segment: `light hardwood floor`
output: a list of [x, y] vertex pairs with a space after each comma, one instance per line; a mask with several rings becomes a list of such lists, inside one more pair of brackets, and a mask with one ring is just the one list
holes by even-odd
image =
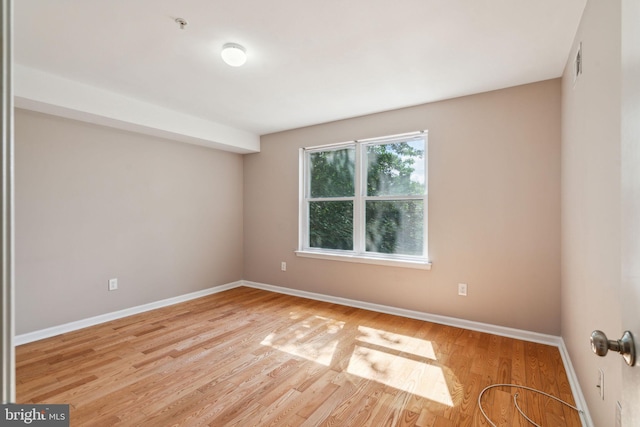
[[[426, 322], [242, 287], [17, 347], [17, 403], [70, 403], [71, 426], [288, 426], [404, 426], [441, 427], [488, 426], [478, 409], [477, 396], [485, 386], [496, 383], [514, 383], [536, 388], [574, 403], [558, 349], [548, 346]], [[519, 391], [518, 401], [531, 418], [545, 427], [581, 426], [578, 413], [553, 401], [527, 391]], [[482, 404], [496, 426], [529, 426], [512, 405], [516, 389], [498, 388], [487, 391]]]

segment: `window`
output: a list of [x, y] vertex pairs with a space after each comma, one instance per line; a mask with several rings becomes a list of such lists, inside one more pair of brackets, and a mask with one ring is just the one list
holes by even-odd
[[427, 131], [325, 146], [301, 149], [301, 158], [300, 245], [298, 255], [362, 262], [428, 267], [427, 247]]

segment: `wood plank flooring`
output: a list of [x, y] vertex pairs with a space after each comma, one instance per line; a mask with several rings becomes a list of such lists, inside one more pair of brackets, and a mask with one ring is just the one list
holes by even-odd
[[[17, 403], [70, 403], [71, 426], [398, 426], [443, 427], [489, 426], [478, 410], [477, 397], [485, 386], [496, 383], [514, 383], [539, 389], [574, 404], [574, 401], [558, 349], [548, 346], [426, 322], [242, 287], [17, 347]], [[502, 387], [486, 392], [482, 406], [497, 426], [528, 426], [513, 406], [513, 394], [519, 392], [518, 402], [531, 419], [545, 427], [581, 426], [578, 413], [542, 396], [525, 391]]]

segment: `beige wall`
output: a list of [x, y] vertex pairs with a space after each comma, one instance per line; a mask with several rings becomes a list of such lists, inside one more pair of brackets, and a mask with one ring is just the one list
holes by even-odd
[[[574, 86], [573, 79], [573, 62], [571, 58], [563, 76], [562, 119], [562, 333], [596, 427], [614, 425], [615, 401], [620, 400], [621, 374], [619, 357], [600, 358], [591, 353], [588, 338], [594, 329], [602, 329], [612, 339], [618, 339], [622, 333], [621, 327], [619, 286], [621, 279], [620, 138], [621, 113], [620, 0], [605, 1], [589, 1], [575, 40], [572, 57], [581, 41], [583, 48], [583, 74]], [[605, 401], [601, 399], [595, 384], [599, 367], [605, 371]]]
[[[556, 335], [560, 333], [560, 79], [539, 83], [264, 136], [261, 140], [261, 152], [244, 157], [244, 279], [291, 288]], [[422, 129], [429, 129], [429, 252], [434, 267], [429, 271], [302, 258], [294, 256], [298, 238], [298, 148], [303, 147], [401, 133]], [[469, 296], [457, 297], [457, 285], [460, 281], [469, 284]], [[280, 271], [280, 261], [288, 262], [287, 272]]]
[[[235, 281], [242, 278], [242, 157], [238, 155], [30, 112], [18, 110], [16, 114], [16, 333], [21, 334]], [[120, 290], [107, 292], [107, 280], [118, 277]]]

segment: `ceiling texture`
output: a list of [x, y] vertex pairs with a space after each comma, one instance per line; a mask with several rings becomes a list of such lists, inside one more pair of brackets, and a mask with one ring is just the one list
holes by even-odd
[[[30, 87], [52, 81], [72, 83], [103, 94], [154, 106], [203, 123], [213, 123], [254, 135], [259, 135], [560, 77], [563, 72], [586, 0], [149, 0], [16, 0], [14, 14], [14, 55], [17, 81], [29, 73], [38, 77], [19, 85], [15, 96], [27, 99]], [[243, 67], [233, 68], [221, 61], [220, 50], [227, 41], [244, 45], [249, 59]], [[189, 22], [183, 30], [174, 20], [179, 17]], [[68, 94], [74, 89], [59, 90]]]

